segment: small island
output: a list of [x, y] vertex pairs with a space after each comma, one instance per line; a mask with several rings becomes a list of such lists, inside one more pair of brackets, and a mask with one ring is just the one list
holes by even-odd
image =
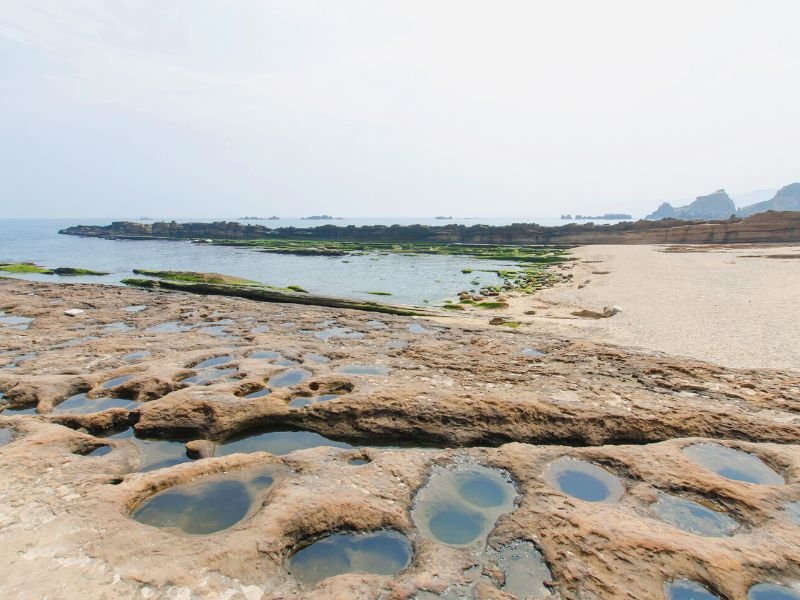
[[632, 215], [623, 213], [608, 213], [596, 216], [592, 216], [577, 214], [574, 217], [569, 214], [562, 214], [560, 218], [563, 220], [632, 220]]
[[302, 217], [301, 220], [342, 220], [342, 217], [335, 217], [325, 214], [321, 215], [315, 215], [307, 217]]
[[258, 221], [265, 220], [265, 219], [261, 217], [251, 216], [243, 216], [245, 217], [241, 217], [237, 220], [244, 221]]
[[274, 216], [270, 216], [267, 220], [271, 220], [272, 221], [276, 220], [280, 220], [280, 217], [276, 216], [272, 215]]
[[451, 220], [454, 218], [451, 216], [436, 216], [435, 219], [438, 220]]

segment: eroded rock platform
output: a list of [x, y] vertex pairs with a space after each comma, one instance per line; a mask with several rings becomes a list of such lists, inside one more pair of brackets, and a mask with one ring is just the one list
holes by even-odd
[[[662, 598], [665, 583], [683, 578], [699, 582], [722, 598], [739, 599], [757, 582], [793, 585], [800, 579], [800, 377], [794, 372], [730, 369], [648, 352], [483, 326], [452, 326], [447, 319], [419, 319], [332, 309], [87, 285], [54, 285], [5, 280], [0, 283], [0, 311], [33, 320], [0, 323], [0, 404], [0, 552], [4, 597], [275, 598]], [[494, 469], [513, 485], [514, 499], [484, 539], [463, 545], [448, 544], [420, 530], [411, 510], [433, 474], [467, 464]], [[243, 517], [227, 528], [204, 536], [138, 522], [130, 514], [156, 493], [221, 478], [246, 479], [259, 468], [270, 471], [271, 485], [251, 495]], [[334, 533], [382, 531], [403, 533], [413, 549], [409, 564], [396, 574], [345, 573], [303, 585], [290, 571], [289, 557], [311, 542]], [[565, 456], [598, 466], [621, 483], [622, 494], [612, 500], [585, 501], [556, 488], [547, 472]], [[705, 444], [732, 448], [756, 457], [780, 479], [756, 483], [721, 475], [695, 461], [683, 450]], [[655, 508], [664, 493], [699, 504], [736, 522], [730, 535], [704, 535], [663, 520]], [[550, 576], [531, 597], [511, 590], [501, 550], [529, 541], [541, 554]], [[316, 434], [295, 446], [263, 442], [274, 432]], [[148, 463], [150, 447], [136, 440], [170, 443], [166, 463]], [[242, 448], [256, 451], [228, 453], [225, 445], [256, 439]]]

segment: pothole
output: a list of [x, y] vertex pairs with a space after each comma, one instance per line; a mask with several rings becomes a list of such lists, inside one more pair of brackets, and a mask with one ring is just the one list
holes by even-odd
[[243, 398], [250, 399], [255, 399], [264, 397], [270, 394], [271, 390], [268, 388], [262, 388], [262, 389], [254, 391], [250, 393], [243, 396]]
[[545, 353], [540, 351], [536, 349], [526, 347], [521, 351], [524, 356], [531, 357], [538, 357], [545, 356]]
[[130, 305], [132, 306], [127, 306], [122, 309], [124, 311], [130, 313], [137, 313], [142, 311], [148, 308], [148, 306], [146, 305]]
[[136, 351], [127, 354], [122, 357], [122, 360], [126, 362], [135, 362], [148, 357], [152, 355], [150, 351]]
[[544, 478], [551, 486], [572, 497], [589, 502], [615, 502], [620, 499], [624, 492], [624, 488], [621, 481], [618, 477], [598, 466], [584, 461], [568, 457], [563, 457], [547, 465], [544, 474]]
[[681, 579], [668, 582], [664, 585], [664, 594], [667, 600], [720, 600], [718, 596], [712, 593], [704, 586], [696, 582], [685, 579]]
[[263, 471], [248, 478], [232, 475], [212, 477], [207, 480], [179, 485], [157, 493], [145, 500], [134, 509], [130, 516], [139, 522], [161, 528], [176, 529], [188, 534], [197, 535], [206, 535], [227, 529], [244, 519], [253, 507], [255, 497], [270, 487], [274, 481], [273, 473]]
[[322, 394], [324, 395], [312, 396], [298, 396], [294, 397], [289, 401], [288, 406], [291, 408], [300, 408], [310, 406], [314, 404], [340, 398], [342, 396], [338, 394]]
[[706, 507], [690, 500], [661, 492], [659, 492], [657, 501], [651, 507], [652, 512], [661, 520], [687, 532], [705, 536], [725, 536], [730, 535], [738, 528], [738, 523], [730, 517], [720, 512]]
[[727, 479], [749, 483], [765, 485], [784, 485], [785, 481], [782, 476], [769, 467], [759, 458], [755, 455], [716, 444], [700, 443], [683, 448], [682, 452], [688, 457], [705, 468]]
[[126, 410], [131, 410], [139, 405], [137, 402], [128, 399], [107, 397], [95, 399], [88, 399], [85, 393], [79, 393], [68, 398], [54, 407], [54, 412], [66, 414], [87, 414], [94, 413], [114, 408], [122, 408]]
[[552, 577], [551, 573], [541, 554], [531, 542], [519, 541], [502, 548], [497, 552], [497, 562], [504, 574], [504, 583], [501, 587], [502, 591], [513, 594], [519, 598], [533, 598], [540, 599], [553, 598], [554, 594], [546, 587], [545, 583], [551, 581]]
[[289, 387], [297, 384], [309, 378], [313, 374], [309, 371], [301, 368], [290, 369], [277, 374], [271, 378], [267, 383], [268, 386], [273, 388], [278, 387]]
[[335, 370], [339, 373], [353, 375], [369, 375], [384, 376], [388, 375], [390, 371], [387, 367], [380, 365], [354, 364], [350, 365], [342, 365]]
[[467, 546], [484, 543], [500, 515], [513, 510], [516, 491], [510, 480], [502, 472], [479, 465], [461, 464], [450, 469], [435, 466], [428, 483], [417, 494], [411, 512], [412, 518], [423, 536], [451, 546]]
[[13, 430], [4, 427], [0, 427], [0, 446], [3, 446], [9, 443], [13, 440], [14, 434]]
[[259, 350], [251, 353], [246, 358], [253, 359], [262, 359], [271, 360], [276, 359], [281, 357], [280, 353], [273, 351], [263, 350]]
[[184, 463], [191, 460], [186, 454], [185, 441], [166, 440], [136, 437], [133, 427], [119, 433], [111, 435], [108, 439], [123, 440], [129, 440], [136, 446], [140, 460], [137, 472], [147, 472]]
[[329, 363], [331, 359], [326, 356], [318, 354], [311, 353], [304, 355], [304, 360], [313, 362], [319, 364], [324, 364]]
[[118, 386], [132, 379], [132, 375], [125, 375], [123, 376], [116, 377], [102, 383], [101, 386], [102, 389], [110, 389]]
[[800, 524], [800, 501], [788, 503], [784, 510], [785, 514], [796, 524]]
[[103, 331], [111, 333], [114, 332], [123, 332], [132, 330], [134, 328], [126, 323], [121, 321], [107, 324], [103, 327]]
[[202, 370], [191, 376], [183, 379], [179, 381], [180, 383], [196, 385], [209, 385], [222, 379], [229, 377], [238, 372], [238, 369], [234, 367], [225, 369], [211, 367], [207, 369]]
[[188, 331], [192, 329], [192, 325], [187, 324], [177, 321], [170, 321], [157, 324], [144, 329], [146, 333], [154, 333], [158, 334], [163, 333], [179, 333]]
[[220, 355], [222, 356], [217, 356], [206, 359], [194, 365], [186, 367], [199, 370], [217, 366], [225, 364], [230, 362], [235, 358], [231, 355]]
[[332, 440], [315, 432], [301, 430], [289, 431], [285, 430], [279, 431], [254, 430], [256, 431], [246, 431], [223, 442], [216, 447], [215, 456], [222, 456], [237, 453], [268, 452], [275, 455], [283, 455], [299, 450], [323, 446], [347, 449], [354, 448], [349, 443]]
[[329, 535], [301, 549], [292, 555], [288, 562], [288, 571], [304, 585], [313, 586], [327, 578], [346, 573], [365, 573], [383, 575], [394, 575], [405, 569], [410, 564], [413, 554], [411, 544], [405, 536], [395, 531], [380, 531], [371, 533], [345, 533]]
[[747, 596], [747, 600], [800, 600], [800, 589], [783, 585], [767, 583], [759, 583], [750, 588]]

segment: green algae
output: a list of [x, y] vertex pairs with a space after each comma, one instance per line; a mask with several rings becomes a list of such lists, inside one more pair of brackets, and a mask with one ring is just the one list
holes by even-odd
[[50, 269], [45, 268], [32, 263], [4, 263], [0, 265], [0, 271], [11, 273], [20, 273], [51, 274], [55, 273]]

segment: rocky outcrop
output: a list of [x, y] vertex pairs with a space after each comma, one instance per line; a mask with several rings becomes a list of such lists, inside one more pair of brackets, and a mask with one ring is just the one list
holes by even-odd
[[[548, 586], [561, 600], [662, 598], [664, 582], [685, 578], [701, 581], [722, 598], [745, 598], [751, 585], [764, 581], [795, 582], [800, 574], [800, 526], [790, 510], [800, 494], [800, 378], [789, 371], [728, 369], [693, 360], [528, 332], [511, 332], [472, 323], [467, 328], [426, 321], [436, 335], [411, 333], [408, 318], [381, 314], [381, 328], [375, 328], [375, 315], [330, 308], [258, 303], [240, 299], [125, 289], [1, 280], [0, 306], [33, 316], [31, 327], [7, 338], [7, 352], [41, 352], [21, 366], [0, 370], [0, 404], [38, 404], [39, 415], [0, 412], [0, 431], [8, 432], [0, 451], [2, 533], [0, 586], [6, 598], [91, 597], [295, 600], [434, 597], [525, 598], [502, 589], [505, 565], [492, 559], [492, 552], [521, 540], [534, 543], [549, 568]], [[458, 548], [426, 535], [409, 512], [434, 473], [468, 462], [497, 470], [515, 484], [514, 508], [494, 521], [486, 544]], [[253, 495], [248, 512], [229, 528], [209, 535], [186, 535], [174, 528], [150, 526], [131, 518], [131, 512], [158, 492], [233, 478], [244, 483], [268, 469], [274, 480], [268, 490]], [[402, 532], [414, 547], [411, 565], [396, 574], [336, 573], [314, 585], [299, 582], [288, 559], [307, 544], [331, 533], [385, 530]], [[289, 453], [239, 452], [221, 457], [217, 445], [254, 427], [317, 432], [361, 447], [309, 447]], [[709, 442], [758, 457], [785, 480], [784, 485], [760, 485], [722, 476], [689, 458], [686, 447]], [[546, 471], [564, 457], [587, 461], [618, 479], [622, 494], [616, 501], [583, 501], [553, 486]], [[702, 504], [737, 522], [731, 536], [699, 535], [660, 518], [655, 508], [664, 492]], [[103, 386], [122, 373], [157, 395], [133, 408], [72, 415], [55, 410], [64, 395], [85, 391], [89, 397], [128, 396], [134, 388]], [[177, 444], [185, 461], [138, 473], [142, 451], [135, 438], [106, 435], [131, 423], [138, 434], [191, 441]], [[237, 370], [211, 382], [156, 390], [153, 381], [179, 381], [211, 357], [224, 357], [223, 368]], [[310, 371], [308, 379], [285, 388], [268, 382], [293, 365], [263, 355], [270, 348]], [[322, 339], [314, 334], [333, 323], [364, 333], [362, 338]], [[211, 336], [195, 327], [213, 318], [228, 321], [232, 340]], [[379, 363], [388, 369], [384, 375], [346, 375], [341, 366]], [[149, 327], [170, 318], [194, 327], [181, 333], [154, 333]], [[82, 347], [56, 348], [64, 332], [97, 336]], [[334, 390], [342, 392], [335, 398], [297, 408], [291, 400]], [[53, 309], [54, 300], [88, 307], [78, 320]], [[125, 332], [102, 329], [122, 317], [134, 330]], [[274, 389], [268, 396], [245, 397], [266, 385]], [[145, 311], [125, 314], [124, 306], [147, 304]], [[130, 363], [129, 354], [144, 347], [150, 352]], [[521, 346], [541, 349], [537, 356], [522, 356]]]
[[[231, 222], [207, 223], [151, 223], [115, 222], [107, 226], [77, 226], [62, 230], [63, 234], [116, 239], [150, 239], [154, 238], [204, 240], [307, 240], [353, 242], [409, 242], [477, 244], [562, 245], [614, 244], [709, 243], [779, 243], [800, 241], [800, 212], [758, 213], [745, 219], [732, 218], [718, 221], [704, 221], [665, 219], [657, 221], [641, 220], [610, 225], [574, 224], [552, 227], [521, 223], [505, 226], [474, 225], [468, 226], [453, 224], [442, 226], [410, 225], [343, 227], [329, 225], [313, 228], [274, 228]], [[716, 200], [702, 205], [711, 206]]]
[[648, 220], [671, 219], [699, 220], [724, 219], [736, 214], [736, 206], [724, 189], [720, 189], [712, 194], [697, 197], [695, 201], [688, 205], [680, 207], [674, 207], [668, 202], [662, 203], [657, 210], [646, 217]]
[[768, 211], [800, 211], [800, 183], [793, 183], [779, 190], [772, 199], [762, 202], [743, 207], [738, 211], [738, 215], [744, 217], [757, 213]]

